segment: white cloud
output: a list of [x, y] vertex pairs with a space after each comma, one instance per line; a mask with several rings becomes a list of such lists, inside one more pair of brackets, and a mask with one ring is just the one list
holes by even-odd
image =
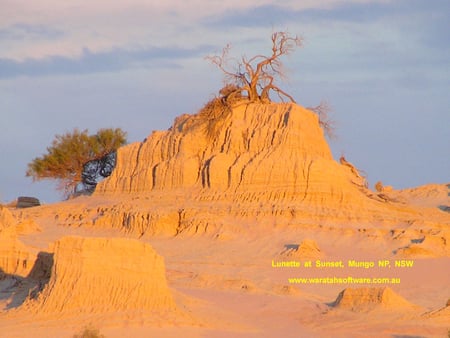
[[[5, 48], [0, 49], [0, 58], [23, 60], [27, 58], [42, 58], [56, 55], [68, 57], [80, 57], [84, 48], [88, 48], [95, 53], [115, 49], [138, 49], [150, 46], [183, 46], [195, 44], [201, 35], [190, 36], [195, 33], [200, 21], [205, 18], [218, 16], [230, 10], [239, 11], [266, 5], [275, 5], [296, 10], [310, 8], [328, 8], [343, 2], [338, 0], [307, 0], [303, 1], [289, 0], [281, 2], [270, 0], [195, 0], [191, 1], [179, 0], [125, 0], [121, 1], [99, 0], [94, 1], [88, 0], [69, 1], [49, 0], [30, 1], [26, 0], [0, 0], [0, 40]], [[31, 34], [20, 39], [2, 37], [1, 32], [10, 30], [18, 25], [38, 27], [49, 32], [56, 31], [61, 33], [56, 36], [41, 35], [38, 39]], [[362, 2], [356, 0], [346, 2]]]

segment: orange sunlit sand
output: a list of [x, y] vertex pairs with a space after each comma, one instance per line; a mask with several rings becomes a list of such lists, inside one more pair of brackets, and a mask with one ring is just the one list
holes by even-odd
[[449, 185], [429, 185], [400, 191], [387, 187], [375, 191], [368, 188], [363, 177], [354, 166], [345, 160], [339, 162], [333, 159], [316, 114], [296, 104], [267, 103], [236, 106], [230, 114], [216, 120], [213, 125], [199, 115], [184, 115], [177, 118], [169, 130], [152, 132], [146, 140], [119, 148], [116, 167], [111, 176], [99, 183], [93, 196], [82, 196], [64, 202], [23, 209], [0, 207], [0, 337], [71, 337], [88, 325], [95, 327], [106, 337], [351, 337], [445, 337], [450, 327], [450, 244]]

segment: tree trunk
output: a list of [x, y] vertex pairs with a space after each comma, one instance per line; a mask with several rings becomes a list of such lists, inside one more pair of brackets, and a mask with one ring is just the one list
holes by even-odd
[[251, 102], [255, 102], [259, 101], [259, 97], [257, 89], [257, 83], [255, 82], [253, 83], [251, 83], [249, 88], [248, 93], [249, 101]]

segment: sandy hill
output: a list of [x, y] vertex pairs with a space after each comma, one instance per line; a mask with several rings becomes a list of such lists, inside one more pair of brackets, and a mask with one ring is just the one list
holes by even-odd
[[415, 205], [421, 206], [436, 207], [444, 211], [450, 212], [450, 184], [427, 184], [427, 185], [411, 188], [400, 190], [396, 190], [388, 191], [387, 195], [394, 199]]
[[[131, 205], [110, 205], [102, 209], [93, 222], [97, 226], [108, 224], [119, 224], [131, 232], [155, 234], [159, 233], [176, 234], [181, 231], [202, 232], [222, 222], [224, 216], [262, 220], [273, 218], [280, 220], [286, 224], [295, 224], [299, 220], [324, 223], [365, 225], [377, 223], [390, 225], [416, 221], [435, 221], [441, 224], [450, 224], [448, 214], [437, 208], [423, 212], [405, 202], [399, 203], [383, 194], [373, 192], [366, 188], [364, 179], [352, 164], [344, 160], [338, 162], [334, 160], [321, 128], [316, 114], [296, 104], [273, 104], [248, 104], [235, 107], [230, 113], [215, 119], [209, 119], [201, 114], [179, 116], [169, 130], [153, 132], [146, 140], [119, 148], [116, 168], [112, 175], [97, 186], [95, 197], [110, 198], [133, 194], [134, 200]], [[152, 212], [148, 212], [148, 203], [152, 204]]]
[[19, 238], [19, 235], [39, 230], [37, 226], [32, 220], [25, 220], [19, 223], [8, 208], [0, 206], [0, 278], [2, 274], [15, 274], [21, 276], [26, 276], [31, 270], [36, 257], [37, 252], [31, 248], [27, 247]]
[[343, 290], [338, 296], [332, 306], [336, 308], [340, 308], [358, 312], [365, 312], [377, 309], [392, 310], [404, 310], [417, 308], [416, 306], [397, 294], [389, 287], [376, 287], [370, 288], [365, 287], [361, 288], [348, 288]]
[[324, 253], [320, 249], [315, 241], [310, 239], [305, 239], [299, 243], [301, 244], [289, 244], [285, 245], [284, 250], [280, 252], [280, 256], [292, 259], [318, 259], [323, 257]]
[[167, 131], [154, 132], [144, 142], [131, 144], [118, 150], [118, 164], [112, 175], [97, 187], [96, 194], [113, 194], [155, 191], [162, 190], [166, 191], [184, 188], [199, 188], [201, 193], [194, 197], [199, 199], [224, 197], [239, 201], [283, 200], [287, 201], [318, 202], [355, 202], [361, 194], [360, 189], [365, 182], [347, 166], [335, 162], [320, 127], [317, 115], [295, 104], [249, 104], [235, 107], [230, 114], [212, 121], [200, 115], [184, 115], [176, 119], [173, 126]]
[[9, 210], [9, 209], [1, 205], [0, 206], [0, 231], [1, 231], [7, 228], [16, 224], [16, 221], [13, 215], [12, 214]]
[[[295, 226], [311, 224], [338, 232], [343, 226], [357, 228], [368, 235], [398, 239], [398, 245], [393, 249], [408, 255], [448, 255], [450, 251], [447, 241], [450, 222], [449, 213], [436, 206], [424, 208], [409, 203], [404, 198], [397, 201], [396, 191], [377, 193], [366, 188], [364, 179], [353, 165], [345, 160], [338, 162], [333, 159], [316, 114], [296, 104], [267, 104], [249, 104], [237, 106], [227, 114], [213, 118], [201, 113], [177, 117], [172, 127], [165, 131], [155, 131], [142, 142], [133, 143], [118, 149], [117, 164], [111, 176], [99, 183], [93, 197], [81, 198], [48, 208], [39, 208], [41, 215], [46, 212], [54, 214], [60, 225], [91, 226], [98, 229], [113, 228], [138, 236], [169, 235], [208, 233], [220, 235], [226, 228], [236, 234], [244, 228], [234, 226], [244, 220], [258, 224]], [[434, 241], [445, 243], [436, 254], [424, 252], [422, 247]], [[402, 250], [426, 237], [426, 241], [411, 250]], [[439, 187], [440, 204], [448, 204], [443, 195]], [[24, 211], [31, 218], [34, 211]], [[377, 234], [369, 233], [375, 225]]]
[[[169, 130], [153, 132], [146, 140], [119, 148], [117, 165], [112, 175], [99, 184], [93, 196], [83, 196], [59, 203], [21, 210], [0, 210], [0, 325], [9, 337], [70, 337], [91, 319], [109, 337], [235, 337], [329, 337], [331, 332], [337, 337], [442, 336], [447, 333], [449, 314], [441, 301], [449, 296], [450, 223], [448, 186], [436, 185], [401, 191], [390, 189], [374, 192], [366, 188], [364, 179], [350, 162], [333, 160], [316, 114], [295, 104], [249, 104], [237, 106], [230, 112], [213, 118], [203, 113], [179, 116]], [[303, 278], [326, 279], [330, 276], [401, 279], [395, 286], [408, 301], [386, 287], [371, 288], [372, 282], [357, 289], [342, 284], [304, 284]], [[309, 267], [283, 268], [281, 263], [311, 260]], [[349, 260], [373, 264], [372, 268], [346, 266]], [[331, 311], [326, 302], [347, 287], [339, 294]], [[420, 306], [427, 315], [419, 315], [412, 303]], [[334, 264], [316, 268], [316, 260]], [[390, 262], [390, 267], [379, 267], [380, 260]], [[404, 258], [411, 267], [400, 267]], [[163, 312], [162, 321], [152, 321]]]
[[53, 265], [48, 283], [39, 295], [38, 299], [28, 301], [24, 306], [40, 314], [47, 313], [92, 313], [131, 310], [145, 310], [166, 311], [175, 309], [175, 304], [166, 282], [163, 258], [157, 254], [150, 245], [132, 239], [112, 238], [106, 239], [98, 238], [64, 237], [55, 243], [53, 258]]

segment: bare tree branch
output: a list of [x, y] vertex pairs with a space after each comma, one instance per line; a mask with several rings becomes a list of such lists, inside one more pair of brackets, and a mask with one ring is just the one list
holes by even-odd
[[[248, 59], [243, 55], [239, 61], [229, 57], [230, 47], [229, 43], [223, 50], [221, 55], [208, 56], [206, 59], [219, 68], [224, 73], [226, 82], [240, 87], [243, 91], [247, 92], [247, 97], [250, 102], [270, 102], [270, 92], [275, 91], [282, 101], [286, 98], [295, 103], [295, 101], [292, 96], [279, 88], [275, 83], [276, 78], [283, 80], [286, 76], [280, 57], [291, 53], [302, 44], [302, 39], [297, 36], [292, 37], [288, 32], [276, 32], [271, 35], [272, 49], [271, 47], [272, 54], [268, 56], [260, 54], [254, 56]], [[231, 61], [235, 66], [230, 66]]]
[[336, 139], [336, 135], [335, 131], [336, 129], [335, 122], [334, 120], [330, 118], [330, 113], [332, 110], [327, 101], [322, 101], [318, 106], [312, 107], [310, 107], [306, 108], [314, 112], [318, 115], [319, 119], [319, 124], [322, 128], [325, 133], [326, 136], [330, 139]]

